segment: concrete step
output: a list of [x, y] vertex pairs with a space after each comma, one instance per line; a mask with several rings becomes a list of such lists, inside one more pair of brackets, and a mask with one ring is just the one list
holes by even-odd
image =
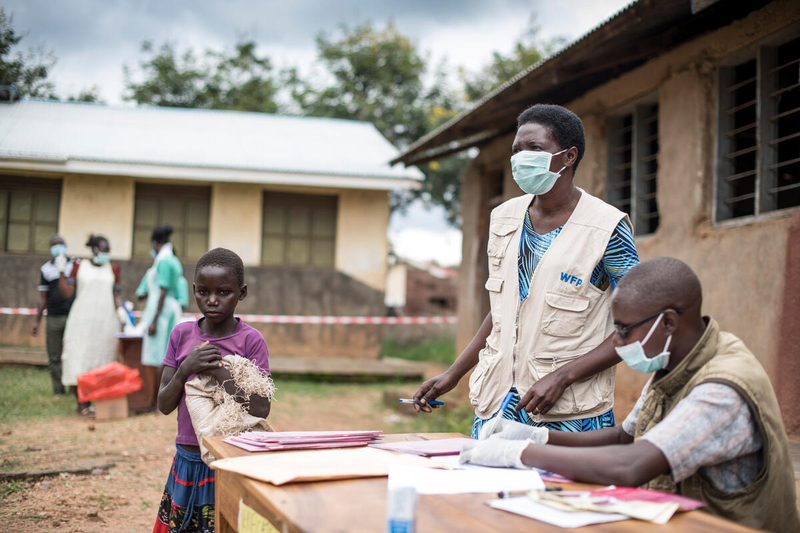
[[[381, 382], [398, 380], [421, 381], [425, 374], [425, 364], [392, 358], [372, 359], [336, 358], [323, 357], [315, 358], [272, 355], [270, 359], [270, 368], [273, 375], [279, 378], [306, 379], [325, 381], [369, 382]], [[48, 366], [47, 354], [44, 349], [7, 347], [0, 347], [0, 364], [14, 364], [40, 366]]]
[[0, 364], [15, 364], [41, 366], [48, 366], [47, 350], [38, 348], [10, 347], [0, 347]]

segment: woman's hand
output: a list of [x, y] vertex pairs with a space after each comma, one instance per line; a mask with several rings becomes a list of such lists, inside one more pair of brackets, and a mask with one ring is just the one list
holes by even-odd
[[151, 336], [155, 336], [157, 331], [157, 316], [152, 322], [149, 327], [148, 330], [148, 335]]
[[221, 353], [217, 347], [209, 344], [207, 340], [206, 342], [192, 349], [187, 357], [182, 362], [180, 366], [181, 372], [187, 377], [191, 375], [198, 374], [208, 370], [219, 368], [222, 366], [221, 361], [222, 357]]
[[432, 412], [432, 407], [427, 403], [450, 391], [458, 384], [459, 378], [449, 370], [431, 379], [424, 382], [413, 396], [413, 400], [419, 400], [420, 404], [414, 404], [415, 412]]
[[535, 414], [546, 414], [553, 406], [563, 394], [566, 388], [570, 383], [564, 378], [562, 373], [557, 370], [545, 376], [534, 384], [521, 399], [515, 410], [517, 412], [524, 408], [528, 413]]

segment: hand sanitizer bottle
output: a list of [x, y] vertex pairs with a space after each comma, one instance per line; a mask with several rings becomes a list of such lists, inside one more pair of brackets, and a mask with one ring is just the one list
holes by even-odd
[[415, 488], [411, 487], [398, 487], [387, 491], [387, 520], [386, 533], [415, 533], [416, 507], [418, 497]]

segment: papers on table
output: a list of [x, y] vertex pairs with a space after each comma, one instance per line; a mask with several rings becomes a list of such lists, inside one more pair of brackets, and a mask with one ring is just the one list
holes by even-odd
[[333, 480], [367, 477], [386, 477], [392, 467], [412, 468], [417, 467], [442, 468], [441, 464], [431, 459], [412, 455], [398, 454], [383, 450], [364, 447], [347, 449], [287, 452], [278, 454], [256, 454], [218, 460], [210, 464], [211, 468], [233, 472], [254, 479], [277, 485], [293, 482]]
[[575, 528], [587, 525], [626, 520], [627, 516], [620, 514], [612, 514], [582, 511], [563, 511], [552, 508], [532, 500], [526, 496], [490, 500], [486, 502], [491, 507], [531, 518], [557, 526], [565, 528]]
[[[544, 485], [537, 471], [505, 468], [494, 468], [471, 465], [457, 465], [458, 470], [436, 470], [428, 468], [392, 468], [389, 473], [388, 490], [401, 487], [414, 487], [419, 494], [445, 494], [478, 493], [543, 489]], [[452, 466], [454, 461], [443, 461], [437, 458], [437, 462]]]
[[313, 449], [360, 447], [376, 441], [381, 437], [381, 431], [323, 431], [301, 432], [275, 432], [256, 431], [243, 433], [237, 436], [227, 437], [222, 441], [248, 451], [255, 452]]
[[420, 441], [406, 441], [370, 444], [371, 447], [397, 452], [430, 457], [459, 455], [464, 443], [473, 441], [473, 439], [465, 438], [453, 438], [447, 439]]

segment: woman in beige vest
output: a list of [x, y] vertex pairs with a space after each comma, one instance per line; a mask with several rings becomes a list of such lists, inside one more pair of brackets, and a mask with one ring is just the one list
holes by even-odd
[[613, 399], [615, 366], [619, 361], [609, 338], [613, 331], [609, 303], [612, 290], [623, 275], [639, 261], [627, 215], [573, 185], [573, 177], [586, 148], [581, 119], [561, 106], [537, 104], [520, 114], [511, 163], [514, 180], [526, 194], [503, 203], [492, 211], [488, 246], [489, 276], [486, 284], [492, 308], [471, 342], [446, 372], [422, 384], [414, 397], [419, 403], [415, 409], [430, 412], [428, 402], [453, 389], [464, 375], [474, 368], [470, 381], [470, 398], [476, 413], [471, 435], [476, 438], [486, 420], [503, 418], [562, 431], [584, 431], [614, 426]]

